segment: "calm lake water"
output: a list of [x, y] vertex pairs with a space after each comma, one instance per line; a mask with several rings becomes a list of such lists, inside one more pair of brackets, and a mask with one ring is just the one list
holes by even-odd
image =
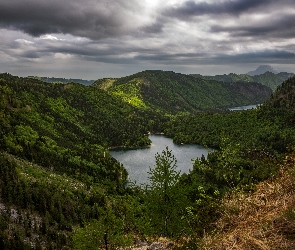
[[168, 149], [172, 151], [172, 155], [173, 154], [177, 160], [177, 170], [183, 173], [188, 173], [190, 169], [192, 169], [194, 159], [200, 158], [203, 154], [206, 158], [208, 154], [208, 150], [202, 146], [193, 144], [189, 145], [180, 145], [174, 144], [172, 139], [167, 137], [163, 135], [148, 135], [152, 142], [151, 146], [147, 148], [133, 149], [115, 149], [110, 151], [113, 157], [123, 164], [127, 170], [129, 174], [129, 180], [134, 181], [138, 184], [144, 184], [148, 183], [148, 175], [149, 167], [154, 168], [155, 166], [155, 157], [156, 153], [160, 154], [168, 145]]
[[256, 108], [258, 108], [256, 107], [260, 105], [258, 103], [257, 105], [253, 105], [241, 106], [237, 107], [229, 108], [230, 111], [245, 110]]

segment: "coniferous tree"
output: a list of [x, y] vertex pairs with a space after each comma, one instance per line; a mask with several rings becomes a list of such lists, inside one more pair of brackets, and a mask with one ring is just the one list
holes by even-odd
[[166, 149], [162, 151], [161, 156], [158, 152], [155, 157], [156, 159], [156, 165], [154, 169], [150, 169], [149, 176], [150, 185], [148, 195], [148, 204], [151, 220], [156, 232], [166, 236], [174, 236], [184, 229], [185, 221], [183, 219], [186, 203], [186, 197], [179, 186], [177, 185], [180, 178], [180, 171], [177, 171], [177, 160], [167, 146]]

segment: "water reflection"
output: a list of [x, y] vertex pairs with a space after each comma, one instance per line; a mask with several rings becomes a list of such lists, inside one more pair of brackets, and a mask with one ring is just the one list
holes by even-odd
[[170, 149], [177, 160], [178, 171], [179, 169], [183, 173], [188, 173], [190, 169], [192, 169], [194, 159], [200, 158], [203, 154], [206, 158], [208, 154], [208, 150], [202, 146], [193, 144], [191, 145], [178, 145], [173, 143], [172, 139], [167, 137], [163, 135], [148, 135], [152, 142], [151, 146], [147, 148], [133, 149], [115, 149], [110, 151], [113, 157], [123, 164], [127, 170], [129, 174], [129, 179], [136, 182], [138, 184], [144, 184], [148, 182], [148, 175], [149, 167], [154, 168], [155, 162], [155, 157], [156, 153], [161, 153], [168, 145], [169, 151]]
[[258, 107], [260, 105], [258, 104], [254, 105], [249, 105], [236, 107], [230, 108], [228, 109], [231, 111], [246, 110], [251, 109], [255, 108], [254, 109]]

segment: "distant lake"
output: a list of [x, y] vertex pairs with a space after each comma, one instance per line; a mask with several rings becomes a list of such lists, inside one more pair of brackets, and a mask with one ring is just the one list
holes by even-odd
[[149, 135], [149, 137], [152, 142], [151, 146], [147, 148], [129, 149], [116, 149], [110, 150], [111, 155], [117, 160], [124, 165], [127, 170], [129, 174], [129, 180], [134, 181], [138, 184], [146, 184], [148, 181], [148, 175], [149, 167], [154, 168], [155, 164], [155, 157], [156, 153], [161, 154], [163, 150], [165, 150], [167, 146], [177, 160], [177, 170], [183, 173], [188, 173], [192, 169], [193, 165], [193, 159], [200, 158], [203, 154], [206, 158], [208, 154], [208, 150], [204, 147], [200, 145], [193, 144], [187, 145], [178, 145], [174, 143], [172, 139], [163, 135]]
[[231, 111], [246, 110], [250, 109], [257, 108], [257, 106], [261, 105], [259, 104], [255, 104], [257, 105], [249, 105], [236, 107], [230, 108], [228, 109]]

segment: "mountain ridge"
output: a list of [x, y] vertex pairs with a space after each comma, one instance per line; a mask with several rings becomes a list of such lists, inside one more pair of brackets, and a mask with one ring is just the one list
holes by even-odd
[[272, 72], [267, 71], [262, 74], [252, 76], [245, 74], [237, 74], [233, 73], [221, 75], [209, 76], [204, 76], [196, 74], [193, 74], [194, 77], [206, 79], [213, 80], [230, 83], [235, 82], [257, 82], [269, 87], [274, 91], [275, 91], [278, 86], [284, 81], [293, 76], [294, 76], [294, 73], [283, 72], [277, 73], [276, 74]]
[[45, 77], [33, 76], [29, 76], [26, 78], [37, 79], [47, 83], [70, 83], [74, 82], [75, 83], [79, 83], [87, 86], [92, 84], [95, 80], [88, 80], [71, 78], [67, 79], [69, 78], [53, 77]]
[[263, 74], [266, 72], [270, 72], [275, 74], [279, 73], [277, 71], [273, 69], [270, 65], [260, 65], [256, 70], [252, 71], [250, 71], [247, 73], [245, 74], [252, 76]]
[[238, 82], [230, 83], [218, 81], [211, 79], [204, 79], [171, 71], [148, 70], [128, 76], [116, 79], [102, 79], [97, 81], [92, 85], [122, 96], [122, 98], [131, 103], [137, 101], [137, 105], [141, 105], [160, 110], [167, 111], [171, 113], [184, 112], [194, 112], [203, 110], [218, 109], [222, 109], [230, 107], [261, 103], [271, 95], [271, 90], [259, 83], [251, 82]]

